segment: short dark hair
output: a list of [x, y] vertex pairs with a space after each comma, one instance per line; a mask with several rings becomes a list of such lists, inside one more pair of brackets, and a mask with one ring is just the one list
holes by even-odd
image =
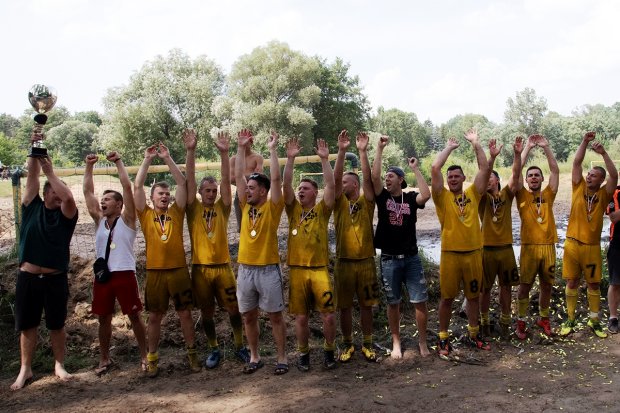
[[461, 166], [459, 165], [452, 165], [448, 167], [447, 172], [449, 172], [455, 170], [460, 170], [463, 175], [464, 175], [464, 172]]
[[540, 174], [543, 179], [544, 177], [544, 176], [541, 168], [537, 166], [533, 165], [533, 166], [528, 167], [526, 171], [526, 177], [530, 170], [534, 170], [535, 169], [540, 171]]
[[112, 197], [117, 201], [123, 202], [123, 197], [121, 193], [117, 191], [109, 189], [108, 190], [104, 190], [103, 195], [112, 194]]
[[159, 182], [154, 183], [151, 188], [151, 195], [152, 197], [155, 190], [157, 187], [161, 187], [165, 189], [169, 189], [170, 187], [170, 186], [167, 182], [163, 181], [159, 181]]
[[501, 190], [500, 178], [498, 172], [495, 170], [493, 170], [491, 171], [493, 175], [497, 178], [498, 182], [498, 190]]
[[343, 176], [347, 176], [347, 175], [355, 177], [359, 185], [360, 181], [360, 178], [358, 174], [352, 171], [348, 171], [344, 173]]
[[[46, 180], [43, 187], [43, 195], [45, 195], [51, 188], [51, 184], [50, 182]], [[61, 181], [65, 186], [67, 185], [65, 181], [61, 180]]]
[[264, 174], [262, 173], [255, 172], [251, 174], [250, 174], [248, 178], [248, 182], [250, 180], [255, 180], [259, 186], [263, 187], [264, 188], [268, 191], [270, 190], [271, 183], [269, 178]]
[[597, 170], [602, 173], [603, 177], [604, 180], [606, 177], [606, 170], [602, 167], [598, 166], [594, 166], [593, 169], [596, 170]]
[[204, 183], [218, 184], [217, 183], [217, 181], [215, 177], [211, 175], [208, 175], [202, 178], [198, 187], [198, 189], [199, 191], [202, 187]]
[[302, 182], [306, 182], [309, 183], [313, 186], [315, 190], [318, 190], [318, 186], [317, 182], [309, 178], [304, 178], [300, 180], [300, 185]]

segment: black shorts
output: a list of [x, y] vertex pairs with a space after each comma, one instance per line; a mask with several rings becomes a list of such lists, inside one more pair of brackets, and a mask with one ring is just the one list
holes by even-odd
[[67, 305], [69, 296], [68, 279], [66, 272], [51, 275], [35, 274], [23, 271], [19, 271], [17, 279], [16, 288], [15, 313], [16, 313], [16, 331], [22, 331], [38, 327], [41, 321], [43, 310], [45, 311], [45, 315], [46, 327], [50, 330], [58, 330], [64, 327], [67, 314]]
[[608, 263], [609, 283], [611, 285], [620, 285], [620, 249], [614, 248], [608, 248], [607, 259]]

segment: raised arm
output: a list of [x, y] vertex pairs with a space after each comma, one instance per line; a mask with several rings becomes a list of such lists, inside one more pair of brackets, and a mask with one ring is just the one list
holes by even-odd
[[132, 188], [132, 184], [127, 171], [119, 153], [115, 151], [113, 151], [107, 154], [106, 159], [115, 164], [119, 175], [119, 179], [122, 186], [123, 193], [124, 207], [122, 213], [122, 217], [125, 224], [130, 228], [135, 229], [136, 227], [136, 211]]
[[389, 140], [388, 136], [381, 136], [378, 141], [372, 168], [372, 173], [371, 177], [375, 196], [377, 196], [382, 192], [383, 188], [383, 183], [381, 178], [382, 166], [382, 153]]
[[514, 155], [512, 167], [512, 174], [508, 182], [508, 187], [513, 195], [523, 187], [522, 172], [521, 156], [523, 149], [523, 139], [521, 136], [517, 136], [513, 145]]
[[270, 168], [271, 190], [271, 202], [275, 204], [279, 203], [282, 197], [282, 179], [281, 177], [277, 151], [278, 140], [278, 136], [276, 132], [272, 131], [269, 139], [268, 146], [270, 154]]
[[418, 196], [417, 194], [416, 198], [416, 202], [419, 206], [423, 206], [430, 199], [431, 195], [430, 189], [424, 177], [419, 168], [419, 161], [414, 157], [410, 157], [412, 158], [408, 158], [408, 163], [412, 171], [414, 172], [419, 190]]
[[[40, 164], [35, 157], [27, 157], [27, 176], [26, 185], [22, 199], [22, 203], [26, 206], [39, 194], [40, 185], [40, 181], [39, 177], [41, 170]], [[31, 144], [36, 136], [34, 131], [31, 137]]]
[[584, 136], [575, 154], [572, 169], [572, 180], [573, 184], [579, 183], [583, 177], [583, 169], [582, 165], [588, 145], [594, 140], [595, 136], [595, 132], [587, 132]]
[[187, 204], [190, 205], [196, 200], [197, 184], [195, 174], [195, 151], [197, 143], [197, 139], [196, 132], [192, 129], [184, 129], [182, 136], [186, 150], [186, 175], [187, 197]]
[[144, 186], [149, 167], [152, 161], [157, 155], [157, 145], [152, 145], [145, 150], [145, 154], [144, 159], [136, 176], [134, 183], [134, 201], [136, 210], [140, 212], [143, 211], [146, 206], [146, 198], [144, 190]]
[[164, 162], [168, 166], [171, 173], [176, 184], [175, 199], [175, 204], [181, 208], [185, 208], [187, 204], [187, 194], [186, 179], [182, 172], [172, 158], [168, 149], [161, 141], [159, 147], [158, 155]]
[[600, 142], [596, 141], [592, 143], [592, 149], [603, 157], [608, 174], [606, 182], [606, 189], [607, 193], [611, 196], [614, 192], [616, 188], [618, 180], [618, 172], [613, 161], [611, 159], [603, 146]]
[[[488, 181], [490, 174], [489, 165], [485, 154], [479, 141], [477, 131], [472, 128], [465, 134], [465, 138], [471, 143], [475, 153], [479, 168], [474, 179], [474, 186], [479, 194], [484, 194], [488, 185]], [[491, 140], [494, 146], [495, 146], [495, 140]]]
[[221, 165], [221, 171], [220, 194], [223, 204], [227, 206], [231, 205], [232, 201], [231, 178], [230, 172], [231, 170], [229, 163], [229, 158], [228, 156], [230, 144], [230, 136], [224, 132], [218, 132], [215, 142], [216, 147], [220, 153]]
[[65, 217], [71, 219], [77, 214], [77, 207], [71, 191], [67, 185], [56, 176], [53, 170], [51, 159], [50, 160], [49, 156], [37, 158], [41, 166], [41, 169], [46, 176], [51, 188], [61, 200], [61, 211]]
[[368, 135], [364, 132], [359, 132], [356, 137], [356, 143], [360, 159], [362, 172], [362, 185], [365, 199], [369, 201], [373, 201], [375, 197], [373, 183], [371, 179], [371, 169], [367, 151], [369, 139]]
[[346, 129], [341, 131], [339, 135], [337, 140], [338, 146], [338, 151], [336, 161], [334, 167], [335, 193], [335, 198], [341, 197], [343, 188], [342, 185], [342, 181], [344, 170], [344, 166], [346, 151], [350, 144], [350, 140]]
[[234, 164], [234, 174], [238, 197], [241, 204], [245, 204], [246, 200], [246, 194], [245, 194], [247, 183], [244, 173], [245, 169], [245, 149], [247, 145], [249, 145], [253, 134], [247, 129], [243, 129], [238, 133], [237, 140], [238, 144], [237, 149], [237, 153], [234, 160], [232, 160], [231, 165]]
[[446, 145], [442, 151], [438, 153], [437, 157], [433, 162], [431, 166], [431, 187], [432, 191], [437, 193], [441, 191], [444, 187], [444, 182], [442, 172], [441, 170], [445, 164], [449, 156], [459, 145], [458, 141], [454, 137], [450, 137], [446, 143]]
[[548, 162], [548, 165], [550, 170], [549, 183], [548, 185], [553, 192], [557, 193], [559, 186], [559, 175], [560, 173], [558, 164], [556, 159], [552, 152], [548, 142], [543, 136], [539, 135], [536, 140], [536, 144], [543, 149]]
[[335, 189], [334, 174], [331, 166], [329, 162], [329, 149], [326, 141], [322, 139], [317, 139], [317, 146], [315, 149], [316, 154], [320, 157], [321, 161], [324, 184], [324, 191], [323, 200], [325, 204], [329, 209], [333, 209], [335, 202]]
[[298, 138], [291, 138], [286, 144], [286, 149], [287, 161], [284, 170], [283, 180], [282, 187], [285, 205], [291, 205], [295, 199], [295, 195], [293, 185], [293, 177], [294, 161], [296, 156], [300, 153], [301, 149]]
[[94, 190], [93, 171], [94, 165], [98, 160], [98, 156], [94, 154], [90, 154], [85, 157], [85, 169], [83, 181], [83, 193], [88, 212], [97, 226], [102, 215], [100, 204], [95, 195]]

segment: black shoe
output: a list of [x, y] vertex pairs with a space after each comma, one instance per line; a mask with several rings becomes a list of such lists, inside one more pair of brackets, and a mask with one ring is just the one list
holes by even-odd
[[618, 320], [617, 318], [613, 318], [609, 320], [608, 329], [609, 333], [613, 334], [617, 334], [619, 330], [619, 325]]
[[324, 353], [324, 360], [323, 364], [325, 369], [330, 370], [331, 370], [337, 367], [336, 361], [335, 358], [335, 354], [334, 350], [325, 350]]
[[310, 358], [309, 353], [303, 353], [299, 355], [297, 367], [302, 372], [308, 372], [310, 368]]

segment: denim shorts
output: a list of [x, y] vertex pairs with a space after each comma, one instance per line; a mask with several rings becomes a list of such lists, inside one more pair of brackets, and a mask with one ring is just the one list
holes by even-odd
[[403, 258], [384, 255], [381, 256], [381, 270], [383, 286], [386, 298], [388, 304], [397, 304], [400, 302], [402, 293], [402, 285], [405, 284], [409, 295], [409, 299], [411, 303], [420, 303], [428, 301], [427, 283], [424, 274], [420, 257], [417, 255], [407, 255]]

